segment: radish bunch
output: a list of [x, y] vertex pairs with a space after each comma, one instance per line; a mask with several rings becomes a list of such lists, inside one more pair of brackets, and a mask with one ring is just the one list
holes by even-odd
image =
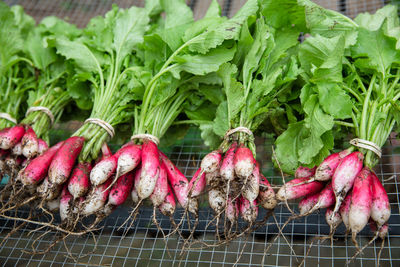
[[[321, 182], [328, 183], [320, 193], [311, 192], [300, 195], [305, 197], [299, 204], [300, 211], [303, 216], [321, 208], [327, 208], [327, 221], [331, 227], [331, 235], [341, 220], [352, 233], [353, 242], [358, 246], [355, 237], [371, 220], [379, 236], [383, 237], [388, 228], [387, 223], [390, 216], [390, 206], [388, 196], [373, 170], [381, 155], [381, 150], [398, 121], [398, 101], [400, 94], [398, 83], [400, 76], [398, 61], [400, 53], [397, 44], [397, 37], [392, 34], [400, 29], [395, 6], [385, 6], [374, 14], [361, 14], [353, 20], [337, 13], [321, 9], [314, 4], [309, 3], [304, 5], [305, 9], [314, 12], [306, 12], [309, 30], [308, 36], [300, 46], [298, 54], [304, 82], [300, 96], [302, 119], [289, 124], [287, 130], [277, 138], [277, 158], [283, 170], [292, 174], [298, 165], [316, 166], [315, 174], [301, 183], [293, 182], [293, 191], [301, 191], [311, 183]], [[341, 131], [345, 133], [351, 132], [355, 138], [350, 141], [351, 147], [341, 152], [328, 155], [334, 145], [335, 137], [339, 136]], [[286, 199], [290, 199], [290, 195], [285, 195], [282, 190], [290, 185], [284, 185], [276, 195], [284, 195]], [[377, 40], [373, 45], [369, 42], [373, 39]], [[322, 20], [325, 27], [321, 27]], [[386, 55], [383, 61], [379, 60]]]

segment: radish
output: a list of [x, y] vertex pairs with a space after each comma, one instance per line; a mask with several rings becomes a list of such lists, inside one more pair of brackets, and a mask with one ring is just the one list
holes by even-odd
[[266, 177], [265, 178], [261, 172], [260, 173], [260, 186], [258, 198], [258, 203], [266, 209], [270, 210], [274, 209], [277, 204], [277, 202], [275, 193]]
[[38, 139], [38, 154], [40, 155], [44, 153], [49, 147], [47, 143], [43, 140], [39, 138]]
[[333, 207], [328, 207], [326, 210], [325, 218], [327, 222], [327, 223], [330, 227], [330, 236], [334, 236], [333, 235], [338, 226], [342, 223], [342, 219], [340, 213], [333, 213]]
[[47, 201], [46, 204], [47, 209], [51, 212], [55, 212], [59, 210], [60, 206], [60, 203], [61, 197], [51, 200]]
[[[183, 208], [190, 208], [188, 207], [189, 201], [188, 203], [189, 184], [188, 180], [186, 178], [180, 171], [164, 154], [160, 152], [160, 156], [162, 160], [162, 164], [164, 165], [165, 169], [167, 172], [167, 176], [168, 180], [179, 203]], [[195, 210], [189, 209], [193, 211]]]
[[200, 167], [196, 172], [191, 180], [190, 180], [189, 184], [189, 188], [190, 196], [188, 197], [196, 197], [200, 195], [205, 189], [206, 185], [205, 173], [203, 173], [202, 172]]
[[308, 178], [314, 175], [316, 171], [316, 167], [312, 168], [304, 167], [305, 166], [300, 166], [296, 169], [295, 174], [295, 178]]
[[25, 128], [21, 125], [17, 125], [10, 128], [6, 128], [0, 131], [0, 149], [10, 149], [20, 142], [22, 138], [25, 133]]
[[86, 198], [82, 204], [82, 214], [86, 216], [88, 216], [96, 213], [101, 211], [103, 209], [106, 202], [108, 198], [110, 190], [106, 190], [107, 188], [110, 184], [111, 182], [111, 178], [104, 183], [100, 185], [92, 187], [92, 188], [88, 194], [87, 194]]
[[388, 196], [383, 186], [376, 175], [372, 170], [371, 173], [371, 179], [372, 197], [371, 218], [376, 222], [379, 228], [383, 226], [389, 219], [391, 212]]
[[25, 168], [20, 171], [18, 175], [18, 179], [25, 185], [33, 185], [37, 184], [45, 178], [47, 174], [50, 165], [55, 155], [60, 148], [63, 144], [63, 142], [60, 142], [55, 145], [42, 154], [32, 160]]
[[165, 198], [168, 193], [168, 185], [167, 174], [164, 165], [162, 165], [160, 169], [159, 175], [153, 192], [150, 197], [154, 207], [157, 207], [163, 203]]
[[310, 195], [305, 197], [299, 202], [298, 206], [300, 213], [300, 215], [305, 215], [309, 214], [309, 212], [318, 202], [319, 197], [320, 193], [318, 191], [318, 193]]
[[260, 180], [261, 180], [260, 173], [259, 165], [260, 164], [256, 163], [250, 176], [248, 176], [247, 182], [246, 182], [242, 191], [242, 196], [251, 202], [253, 202], [257, 198], [259, 194]]
[[39, 144], [38, 143], [38, 139], [35, 132], [34, 131], [29, 125], [23, 137], [22, 138], [21, 143], [22, 149], [22, 153], [26, 158], [30, 158], [34, 156], [38, 153], [38, 148]]
[[[314, 205], [312, 209], [308, 212], [309, 214], [317, 210], [318, 209], [324, 208], [328, 208], [331, 206], [335, 204], [335, 195], [333, 191], [332, 184], [333, 183], [328, 183], [323, 190], [319, 193], [318, 198], [316, 205]], [[336, 220], [334, 219], [336, 218], [332, 218], [332, 221]]]
[[241, 218], [242, 216], [243, 220], [250, 224], [254, 223], [258, 215], [258, 212], [257, 201], [255, 200], [251, 202], [246, 199], [242, 197], [239, 200]]
[[101, 184], [108, 180], [115, 172], [117, 168], [117, 164], [118, 160], [117, 154], [112, 156], [103, 158], [103, 159], [96, 164], [93, 168], [90, 173], [90, 181], [92, 185], [96, 186]]
[[134, 174], [134, 182], [133, 187], [131, 193], [131, 197], [135, 205], [139, 203], [140, 199], [136, 188], [139, 183], [140, 178], [141, 174], [141, 168], [139, 165], [139, 167], [135, 169]]
[[175, 199], [171, 188], [168, 184], [167, 189], [168, 187], [168, 191], [163, 203], [159, 206], [159, 209], [162, 214], [169, 217], [172, 217], [175, 211], [176, 204]]
[[110, 191], [107, 204], [109, 205], [118, 206], [123, 204], [128, 197], [132, 189], [134, 181], [134, 174], [130, 172], [128, 173], [123, 175], [118, 178], [116, 182], [112, 187]]
[[119, 153], [118, 162], [117, 173], [118, 175], [122, 175], [127, 173], [135, 169], [140, 162], [141, 156], [141, 146], [131, 144], [133, 145], [124, 146]]
[[48, 173], [50, 182], [56, 184], [63, 184], [68, 178], [71, 172], [77, 158], [83, 146], [84, 142], [84, 137], [74, 136], [65, 140], [63, 144], [57, 152], [52, 161], [50, 165]]
[[308, 180], [313, 178], [298, 178], [292, 180], [288, 182], [279, 189], [276, 195], [277, 200], [282, 201], [295, 199], [308, 195], [314, 194], [320, 191], [324, 186], [324, 184], [318, 181], [308, 182]]
[[42, 182], [37, 188], [36, 190], [40, 197], [46, 200], [52, 200], [58, 197], [60, 194], [62, 186], [61, 185], [53, 184], [51, 183], [47, 177], [42, 181]]
[[236, 199], [232, 199], [229, 195], [226, 204], [225, 215], [227, 218], [232, 224], [236, 222], [238, 218], [239, 214], [239, 202], [238, 198]]
[[149, 140], [145, 139], [142, 146], [142, 158], [141, 177], [138, 184], [136, 188], [138, 192], [139, 197], [142, 199], [146, 199], [151, 195], [154, 190], [157, 180], [159, 176], [160, 169], [160, 165], [158, 149], [156, 144]]
[[371, 182], [372, 176], [370, 170], [366, 167], [355, 177], [352, 193], [350, 209], [349, 214], [349, 222], [350, 228], [352, 232], [352, 239], [355, 245], [358, 247], [356, 239], [355, 240], [356, 236], [367, 224], [371, 214], [372, 201], [372, 197]]
[[218, 150], [211, 152], [204, 157], [201, 163], [201, 168], [206, 174], [209, 173], [213, 173], [217, 171], [218, 170], [219, 172], [222, 156], [222, 151]]
[[221, 188], [217, 189], [211, 189], [208, 193], [210, 207], [212, 208], [217, 215], [221, 214], [225, 207], [226, 201], [226, 194]]
[[336, 153], [330, 155], [326, 158], [324, 160], [317, 168], [315, 174], [315, 180], [322, 181], [326, 181], [330, 180], [341, 160], [345, 157], [351, 153], [350, 149], [347, 149], [340, 152]]
[[220, 173], [221, 177], [227, 181], [231, 181], [234, 179], [235, 173], [234, 164], [234, 160], [235, 152], [237, 147], [237, 143], [233, 142], [225, 154], [220, 168]]
[[240, 178], [247, 180], [253, 172], [255, 167], [255, 160], [252, 153], [250, 149], [245, 146], [244, 144], [240, 144], [235, 153], [234, 160], [234, 162], [235, 174]]
[[349, 218], [350, 208], [352, 195], [352, 191], [350, 191], [347, 195], [342, 203], [340, 208], [339, 210], [342, 220], [346, 227], [347, 231], [350, 231], [350, 227]]
[[89, 174], [91, 170], [91, 164], [89, 163], [78, 163], [77, 165], [72, 172], [71, 176], [68, 181], [68, 189], [71, 194], [74, 198], [75, 199], [84, 196], [88, 191], [90, 187]]
[[361, 152], [354, 152], [343, 158], [343, 160], [338, 165], [332, 178], [332, 186], [335, 194], [336, 202], [334, 210], [334, 213], [338, 212], [342, 202], [348, 192], [352, 187], [355, 179], [357, 175], [362, 169], [364, 156]]
[[72, 209], [72, 203], [73, 197], [68, 190], [68, 186], [64, 186], [63, 190], [62, 190], [59, 208], [60, 213], [60, 217], [62, 221], [66, 221], [67, 219], [71, 217]]

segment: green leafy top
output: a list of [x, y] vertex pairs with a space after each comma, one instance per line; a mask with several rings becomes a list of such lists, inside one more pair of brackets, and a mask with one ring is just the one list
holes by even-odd
[[[284, 103], [289, 97], [292, 83], [298, 75], [298, 69], [296, 60], [294, 56], [298, 44], [299, 30], [302, 26], [292, 27], [293, 21], [289, 19], [280, 20], [269, 13], [274, 1], [264, 1], [260, 12], [255, 11], [245, 20], [239, 33], [236, 52], [232, 61], [221, 66], [218, 73], [223, 83], [223, 96], [215, 100], [213, 88], [206, 87], [202, 88], [201, 93], [217, 106], [216, 115], [212, 115], [213, 109], [207, 112], [207, 107], [200, 109], [196, 112], [190, 111], [185, 113], [196, 123], [200, 125], [202, 136], [207, 145], [214, 146], [218, 145], [228, 130], [239, 126], [243, 126], [255, 131], [268, 115], [270, 111]], [[253, 140], [244, 134], [239, 134], [240, 142], [248, 142], [248, 146], [254, 150]], [[292, 20], [299, 21], [295, 15]], [[276, 30], [273, 26], [280, 27]]]
[[[81, 35], [81, 30], [76, 29], [76, 26], [65, 22], [55, 17], [47, 17], [36, 27], [30, 30], [26, 38], [24, 46], [24, 50], [32, 65], [35, 70], [35, 89], [28, 91], [28, 98], [27, 102], [29, 107], [38, 106], [48, 107], [56, 119], [60, 117], [64, 108], [70, 101], [71, 97], [66, 86], [68, 80], [72, 78], [73, 72], [68, 64], [65, 64], [63, 57], [57, 54], [54, 45], [55, 40], [62, 37], [67, 38], [72, 40]], [[22, 123], [31, 125], [38, 137], [48, 140], [48, 130], [51, 125], [51, 120], [48, 115], [40, 111], [30, 113], [22, 122]]]
[[[97, 118], [105, 121], [114, 126], [127, 121], [132, 114], [130, 102], [136, 97], [134, 93], [142, 73], [142, 64], [136, 55], [138, 46], [143, 42], [144, 35], [149, 28], [149, 11], [144, 8], [132, 7], [124, 10], [115, 6], [103, 17], [93, 18], [85, 30], [82, 37], [72, 40], [65, 38], [56, 38], [55, 43], [58, 52], [70, 61], [75, 70], [74, 80], [87, 81], [92, 85], [85, 88], [74, 89], [73, 96], [78, 98], [87, 94], [84, 102], [79, 104], [90, 106], [91, 99], [94, 101], [90, 118]], [[81, 127], [75, 134], [85, 137], [86, 142], [80, 157], [80, 161], [86, 161], [97, 157], [102, 145], [108, 137], [107, 132], [99, 126], [89, 123]], [[132, 78], [138, 80], [131, 82]]]
[[[0, 112], [6, 112], [19, 121], [23, 114], [21, 107], [26, 98], [26, 91], [34, 87], [34, 80], [33, 69], [31, 68], [32, 62], [25, 57], [24, 50], [24, 40], [27, 34], [34, 26], [34, 20], [23, 12], [20, 6], [9, 7], [4, 3], [0, 1], [0, 19], [1, 23], [0, 28], [0, 102], [2, 105]], [[9, 127], [14, 124], [6, 119], [0, 119], [0, 128]]]
[[[192, 12], [183, 0], [163, 0], [159, 2], [165, 13], [165, 18], [159, 17], [157, 25], [153, 27], [151, 33], [145, 36], [141, 57], [150, 75], [149, 80], [143, 88], [142, 105], [136, 109], [134, 133], [149, 133], [160, 138], [165, 134], [182, 110], [185, 98], [195, 102], [194, 91], [205, 86], [221, 85], [221, 79], [214, 74], [225, 63], [233, 59], [236, 49], [235, 41], [239, 39], [240, 29], [247, 19], [257, 11], [258, 6], [256, 0], [249, 0], [233, 18], [229, 19], [220, 16], [220, 7], [215, 0], [211, 4], [204, 18], [194, 22]], [[199, 107], [199, 102], [194, 104]]]
[[[301, 44], [298, 56], [304, 82], [300, 97], [302, 119], [290, 124], [288, 128], [276, 141], [278, 158], [284, 171], [291, 173], [296, 169], [299, 164], [313, 166], [320, 163], [330, 152], [334, 145], [334, 132], [349, 127], [357, 137], [371, 141], [382, 147], [385, 143], [396, 121], [399, 121], [397, 100], [400, 96], [398, 84], [400, 71], [399, 66], [400, 60], [398, 46], [399, 23], [396, 8], [392, 6], [385, 6], [374, 15], [366, 14], [360, 14], [354, 22], [332, 11], [324, 11], [320, 6], [319, 24], [310, 25], [310, 31], [315, 33]], [[366, 154], [365, 165], [372, 167], [377, 163], [376, 157], [372, 152], [360, 149]], [[334, 21], [338, 18], [334, 29], [321, 22]], [[309, 20], [307, 16], [316, 16], [309, 13], [305, 18]], [[319, 35], [313, 27], [318, 29]]]

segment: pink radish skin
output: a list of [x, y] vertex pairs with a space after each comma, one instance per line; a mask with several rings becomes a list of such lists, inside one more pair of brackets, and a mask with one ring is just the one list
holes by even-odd
[[135, 169], [140, 162], [141, 156], [141, 146], [139, 145], [130, 145], [124, 147], [119, 154], [117, 167], [117, 171], [118, 175], [123, 175]]
[[256, 163], [253, 170], [252, 174], [248, 177], [247, 181], [242, 191], [242, 196], [251, 202], [252, 202], [257, 199], [257, 198], [259, 194], [260, 180], [261, 180], [260, 173], [259, 165], [260, 164]]
[[352, 192], [349, 192], [342, 203], [342, 204], [339, 210], [340, 214], [344, 224], [345, 224], [347, 231], [351, 230], [350, 229], [349, 217], [350, 209], [351, 202]]
[[248, 223], [254, 223], [258, 215], [258, 209], [256, 200], [255, 200], [252, 202], [251, 202], [246, 199], [242, 197], [240, 199], [240, 212], [242, 219]]
[[78, 163], [77, 165], [72, 172], [71, 176], [68, 181], [68, 189], [71, 194], [74, 198], [75, 199], [84, 196], [88, 191], [90, 187], [89, 174], [91, 170], [91, 164], [89, 163]]
[[238, 199], [232, 200], [232, 198], [230, 197], [228, 197], [228, 201], [227, 199], [225, 214], [227, 218], [232, 224], [236, 222], [238, 218], [239, 214], [239, 208]]
[[129, 195], [132, 189], [134, 181], [134, 177], [133, 173], [128, 173], [119, 177], [116, 183], [111, 188], [108, 200], [108, 204], [115, 206], [117, 206], [121, 205], [125, 202]]
[[263, 176], [261, 172], [260, 173], [260, 186], [258, 198], [258, 201], [262, 207], [263, 206], [266, 209], [270, 210], [274, 209], [277, 204], [276, 196], [274, 191], [266, 177]]
[[168, 190], [167, 195], [164, 200], [164, 201], [159, 207], [160, 212], [165, 216], [172, 217], [175, 211], [176, 205], [175, 199], [171, 188], [168, 184], [167, 188]]
[[379, 236], [381, 239], [385, 239], [386, 235], [387, 237], [388, 231], [389, 228], [387, 223], [385, 223], [379, 230]]
[[168, 185], [167, 174], [164, 165], [162, 165], [160, 169], [159, 176], [157, 180], [157, 182], [153, 192], [150, 197], [154, 207], [157, 207], [163, 203], [165, 198], [168, 193]]
[[353, 242], [356, 236], [367, 224], [371, 214], [372, 201], [371, 178], [371, 174], [368, 168], [364, 168], [357, 176], [355, 179], [353, 187], [352, 194], [349, 216], [349, 223], [352, 234]]
[[93, 168], [90, 173], [90, 181], [92, 185], [96, 186], [101, 184], [108, 180], [115, 172], [117, 168], [117, 165], [118, 159], [116, 155], [112, 155], [114, 156], [107, 157], [98, 162]]
[[12, 149], [12, 154], [16, 155], [20, 156], [18, 155], [22, 155], [22, 146], [21, 142], [17, 143]]
[[235, 151], [237, 147], [237, 143], [235, 142], [231, 144], [231, 145], [225, 154], [220, 169], [220, 173], [221, 177], [227, 181], [231, 181], [233, 180], [235, 175], [234, 162]]
[[343, 158], [343, 159], [339, 164], [336, 169], [334, 174], [332, 177], [332, 186], [335, 194], [336, 202], [334, 210], [334, 213], [338, 212], [342, 202], [348, 192], [352, 187], [357, 175], [361, 170], [363, 166], [363, 161], [364, 157], [361, 152], [353, 152], [347, 156]]
[[22, 138], [25, 133], [25, 129], [24, 126], [18, 125], [15, 126], [10, 128], [6, 128], [0, 131], [0, 148], [3, 149], [10, 149], [20, 142]]
[[60, 217], [62, 221], [63, 221], [67, 220], [70, 216], [72, 212], [71, 202], [73, 198], [73, 197], [68, 190], [67, 186], [64, 186], [64, 187], [61, 194], [60, 204], [59, 208], [60, 212]]
[[244, 144], [240, 144], [235, 153], [234, 159], [234, 163], [235, 173], [239, 178], [244, 179], [248, 179], [253, 172], [255, 167], [255, 160], [252, 153], [250, 149], [246, 147], [245, 146]]
[[282, 201], [295, 199], [320, 192], [324, 185], [323, 183], [318, 181], [308, 182], [310, 178], [298, 178], [292, 180], [288, 182], [279, 189], [276, 195], [277, 200]]
[[304, 215], [308, 214], [311, 209], [318, 203], [319, 195], [321, 193], [317, 193], [312, 195], [304, 197], [299, 203], [298, 205], [300, 213], [300, 215]]
[[389, 201], [388, 196], [383, 186], [378, 178], [375, 173], [371, 171], [371, 179], [372, 197], [371, 218], [376, 222], [379, 229], [383, 225], [389, 220], [391, 213], [390, 205]]
[[47, 177], [43, 180], [43, 181], [37, 188], [36, 190], [40, 197], [46, 200], [52, 200], [56, 198], [60, 195], [61, 189], [61, 185], [51, 184]]
[[200, 176], [201, 170], [201, 168], [199, 168], [196, 172], [191, 180], [190, 179], [189, 186], [189, 191], [191, 195], [190, 197], [196, 197], [200, 195], [205, 189], [206, 185], [205, 173], [202, 173]]
[[201, 169], [206, 173], [213, 173], [220, 169], [220, 167], [222, 156], [222, 151], [218, 150], [211, 152], [204, 157], [201, 163]]
[[100, 185], [93, 187], [82, 204], [82, 214], [86, 216], [97, 213], [103, 209], [106, 202], [108, 198], [110, 191], [110, 189], [106, 190], [111, 183], [111, 178], [104, 183]]
[[38, 147], [39, 147], [37, 135], [31, 127], [28, 127], [21, 141], [22, 149], [22, 153], [26, 158], [30, 158], [34, 156], [38, 153]]
[[63, 144], [57, 152], [52, 161], [48, 171], [49, 177], [49, 181], [54, 184], [63, 184], [69, 177], [76, 160], [80, 153], [84, 143], [84, 137], [74, 136], [65, 140]]
[[330, 180], [341, 160], [345, 157], [350, 154], [350, 150], [347, 149], [340, 152], [329, 155], [318, 167], [316, 170], [315, 175], [315, 180], [322, 181], [326, 181]]
[[142, 158], [141, 177], [139, 183], [137, 187], [138, 194], [141, 199], [145, 199], [149, 197], [153, 192], [159, 176], [160, 169], [160, 165], [158, 149], [156, 144], [148, 140], [144, 140], [142, 147]]
[[49, 147], [47, 143], [43, 140], [39, 138], [38, 141], [38, 154], [40, 155], [44, 153]]
[[34, 185], [38, 183], [43, 180], [46, 176], [50, 165], [53, 158], [64, 142], [60, 142], [49, 149], [41, 155], [35, 158], [28, 164], [26, 168], [21, 170], [18, 176], [21, 181], [24, 185]]
[[333, 234], [333, 233], [338, 226], [342, 223], [342, 219], [340, 213], [333, 213], [333, 209], [332, 207], [328, 207], [326, 210], [325, 218], [326, 218], [327, 223], [330, 227], [330, 233]]
[[308, 212], [310, 213], [322, 208], [327, 208], [335, 204], [335, 195], [333, 191], [332, 184], [330, 183], [328, 183], [325, 187], [319, 194], [317, 204]]
[[167, 176], [168, 180], [179, 203], [183, 208], [187, 208], [188, 206], [189, 183], [187, 179], [180, 171], [164, 154], [160, 152], [160, 156], [162, 160], [162, 162], [167, 172]]
[[314, 176], [316, 169], [316, 167], [312, 168], [309, 168], [304, 166], [300, 166], [296, 169], [295, 174], [295, 178], [308, 178]]

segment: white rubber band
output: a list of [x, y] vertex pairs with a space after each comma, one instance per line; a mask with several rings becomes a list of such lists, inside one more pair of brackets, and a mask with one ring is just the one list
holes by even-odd
[[136, 134], [131, 137], [131, 140], [138, 139], [147, 139], [151, 141], [157, 145], [158, 146], [160, 142], [160, 141], [156, 136], [149, 134]]
[[51, 110], [46, 107], [40, 106], [36, 106], [34, 107], [30, 107], [26, 112], [25, 116], [27, 116], [31, 113], [36, 111], [40, 111], [46, 114], [49, 118], [51, 122], [51, 125], [55, 124], [54, 123], [54, 116], [51, 111]]
[[356, 139], [352, 139], [349, 143], [354, 146], [362, 148], [369, 150], [373, 152], [380, 158], [381, 158], [382, 154], [381, 148], [376, 144], [370, 141], [358, 138], [354, 138]]
[[105, 130], [110, 136], [112, 138], [114, 137], [115, 133], [114, 129], [110, 124], [103, 120], [96, 118], [90, 118], [86, 120], [85, 120], [84, 124], [89, 123], [91, 123], [99, 126]]
[[7, 120], [15, 124], [17, 124], [17, 120], [10, 115], [11, 114], [5, 113], [1, 113], [0, 111], [0, 118], [6, 119]]
[[250, 129], [249, 129], [245, 127], [242, 126], [235, 128], [228, 131], [226, 133], [224, 137], [224, 139], [228, 139], [230, 135], [231, 135], [237, 132], [241, 132], [245, 133], [250, 136], [253, 137], [253, 134]]

